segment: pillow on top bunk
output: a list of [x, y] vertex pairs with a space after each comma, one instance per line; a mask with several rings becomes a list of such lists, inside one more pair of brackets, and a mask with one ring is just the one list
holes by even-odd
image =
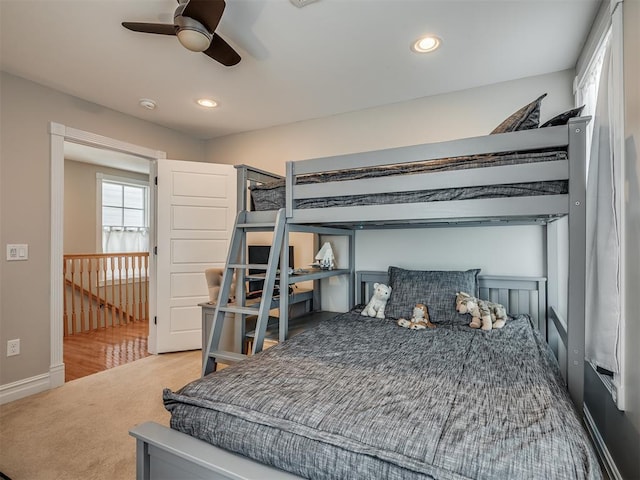
[[[430, 271], [408, 270], [393, 266], [388, 268], [389, 284], [393, 289], [385, 310], [385, 316], [393, 318], [411, 318], [414, 306], [419, 303], [427, 305], [431, 321], [435, 323], [450, 323], [458, 320], [461, 315], [456, 312], [455, 304], [456, 294], [461, 291], [477, 296], [479, 292], [478, 281], [479, 268], [465, 271]], [[468, 323], [468, 317], [461, 321]]]
[[571, 118], [580, 116], [585, 106], [584, 104], [583, 106], [572, 109], [562, 113], [552, 118], [541, 125], [540, 128], [555, 126], [566, 125]]
[[541, 101], [548, 95], [545, 93], [532, 102], [526, 105], [515, 112], [506, 119], [491, 132], [491, 134], [496, 134], [517, 131], [537, 128], [539, 124]]

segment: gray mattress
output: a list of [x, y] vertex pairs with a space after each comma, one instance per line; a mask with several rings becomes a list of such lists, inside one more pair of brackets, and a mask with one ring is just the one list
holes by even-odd
[[343, 314], [247, 360], [188, 384], [177, 392], [164, 391], [164, 402], [171, 415], [171, 427], [213, 444], [309, 479], [599, 479], [601, 475], [596, 457], [561, 380], [555, 359], [526, 316], [511, 320], [503, 329], [483, 332], [461, 325], [440, 325], [436, 330], [416, 331], [399, 328], [394, 322], [362, 317], [357, 312]]
[[[567, 181], [548, 181], [540, 182], [455, 188], [370, 195], [346, 195], [328, 198], [318, 198], [297, 200], [294, 207], [299, 209], [343, 206], [408, 203], [486, 198], [526, 196], [564, 194], [568, 191]], [[560, 160], [567, 160], [566, 150], [557, 151], [512, 152], [502, 154], [480, 155], [440, 159], [414, 163], [381, 167], [353, 169], [299, 176], [296, 180], [298, 184], [322, 183], [332, 181], [356, 180], [379, 177], [478, 168], [485, 167]], [[250, 186], [253, 209], [257, 211], [276, 210], [285, 207], [285, 179], [262, 184]]]

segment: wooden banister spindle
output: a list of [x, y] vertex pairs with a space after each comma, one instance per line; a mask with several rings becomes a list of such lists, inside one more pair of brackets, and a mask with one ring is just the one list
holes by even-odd
[[87, 279], [89, 286], [89, 330], [95, 330], [96, 326], [93, 320], [93, 308], [95, 304], [94, 296], [93, 291], [93, 286], [91, 283], [91, 279], [93, 272], [93, 264], [95, 259], [91, 257], [87, 259], [88, 267], [87, 275]]
[[111, 283], [111, 322], [112, 326], [115, 326], [117, 321], [117, 313], [115, 305], [115, 266], [114, 257], [112, 254], [110, 257]]
[[67, 265], [68, 261], [67, 258], [63, 259], [63, 280], [62, 278], [63, 286], [63, 331], [64, 336], [69, 336], [69, 323], [68, 325], [69, 319], [68, 313], [67, 296], [66, 280], [67, 274]]
[[100, 328], [106, 325], [106, 320], [104, 317], [104, 311], [102, 307], [103, 303], [102, 298], [100, 294], [100, 283], [101, 273], [103, 266], [104, 258], [98, 258], [96, 268], [96, 297], [97, 319], [97, 327], [95, 328]]
[[114, 257], [116, 264], [116, 268], [118, 275], [118, 296], [117, 303], [114, 298], [113, 303], [117, 305], [118, 316], [118, 324], [121, 325], [123, 324], [122, 305], [122, 266], [121, 262], [122, 258], [121, 256]]
[[79, 285], [80, 299], [80, 323], [82, 331], [89, 331], [88, 318], [89, 317], [85, 317], [85, 297], [84, 293], [85, 287], [84, 282], [85, 284], [85, 272], [84, 268], [85, 260], [83, 257], [78, 259], [79, 268], [80, 286]]
[[130, 312], [129, 295], [129, 278], [130, 264], [131, 256], [129, 255], [124, 258], [125, 264], [125, 303], [124, 301], [125, 309], [125, 315], [126, 323], [129, 323], [131, 320]]
[[75, 295], [76, 291], [75, 272], [75, 260], [71, 260], [71, 300], [72, 322], [72, 333], [78, 333], [78, 327], [76, 323], [77, 316], [76, 313], [76, 308]]
[[107, 290], [108, 264], [108, 259], [106, 256], [103, 260], [103, 297], [102, 295], [103, 300], [102, 305], [103, 303], [104, 323], [104, 328], [108, 327], [108, 316]]
[[140, 280], [138, 284], [139, 294], [138, 299], [138, 303], [137, 307], [138, 311], [138, 318], [141, 319], [143, 318], [143, 298], [142, 294], [143, 278], [143, 266], [142, 259], [141, 259], [139, 267], [139, 276]]
[[136, 278], [140, 278], [138, 267], [139, 263], [139, 255], [132, 256], [132, 273], [133, 279], [131, 289], [131, 295], [130, 314], [133, 322], [138, 321], [136, 304], [137, 292], [137, 287]]
[[148, 316], [149, 308], [148, 291], [149, 259], [148, 255], [144, 257], [145, 268], [144, 271], [144, 275], [141, 279], [141, 284], [144, 283], [145, 295], [145, 301], [144, 316], [140, 316], [148, 321], [149, 315]]

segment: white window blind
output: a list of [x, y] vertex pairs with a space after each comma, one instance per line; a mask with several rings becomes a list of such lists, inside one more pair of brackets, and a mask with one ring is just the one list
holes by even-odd
[[141, 182], [113, 177], [99, 176], [100, 193], [100, 212], [102, 231], [102, 249], [103, 253], [143, 252], [149, 249], [148, 195], [148, 185]]

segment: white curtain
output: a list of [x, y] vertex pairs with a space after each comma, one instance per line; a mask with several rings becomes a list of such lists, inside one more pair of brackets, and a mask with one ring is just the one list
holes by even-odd
[[615, 125], [615, 117], [613, 113], [612, 70], [612, 53], [610, 44], [606, 47], [597, 98], [588, 170], [586, 214], [586, 245], [587, 249], [586, 270], [586, 358], [594, 364], [616, 373], [620, 371], [619, 350], [619, 332], [621, 317], [620, 271], [621, 252], [620, 245], [620, 213], [616, 207], [619, 193], [620, 175], [618, 166], [621, 161], [614, 141]]
[[108, 227], [103, 229], [102, 240], [103, 252], [107, 253], [144, 252], [148, 251], [149, 245], [148, 236], [148, 232], [146, 228], [130, 228]]

